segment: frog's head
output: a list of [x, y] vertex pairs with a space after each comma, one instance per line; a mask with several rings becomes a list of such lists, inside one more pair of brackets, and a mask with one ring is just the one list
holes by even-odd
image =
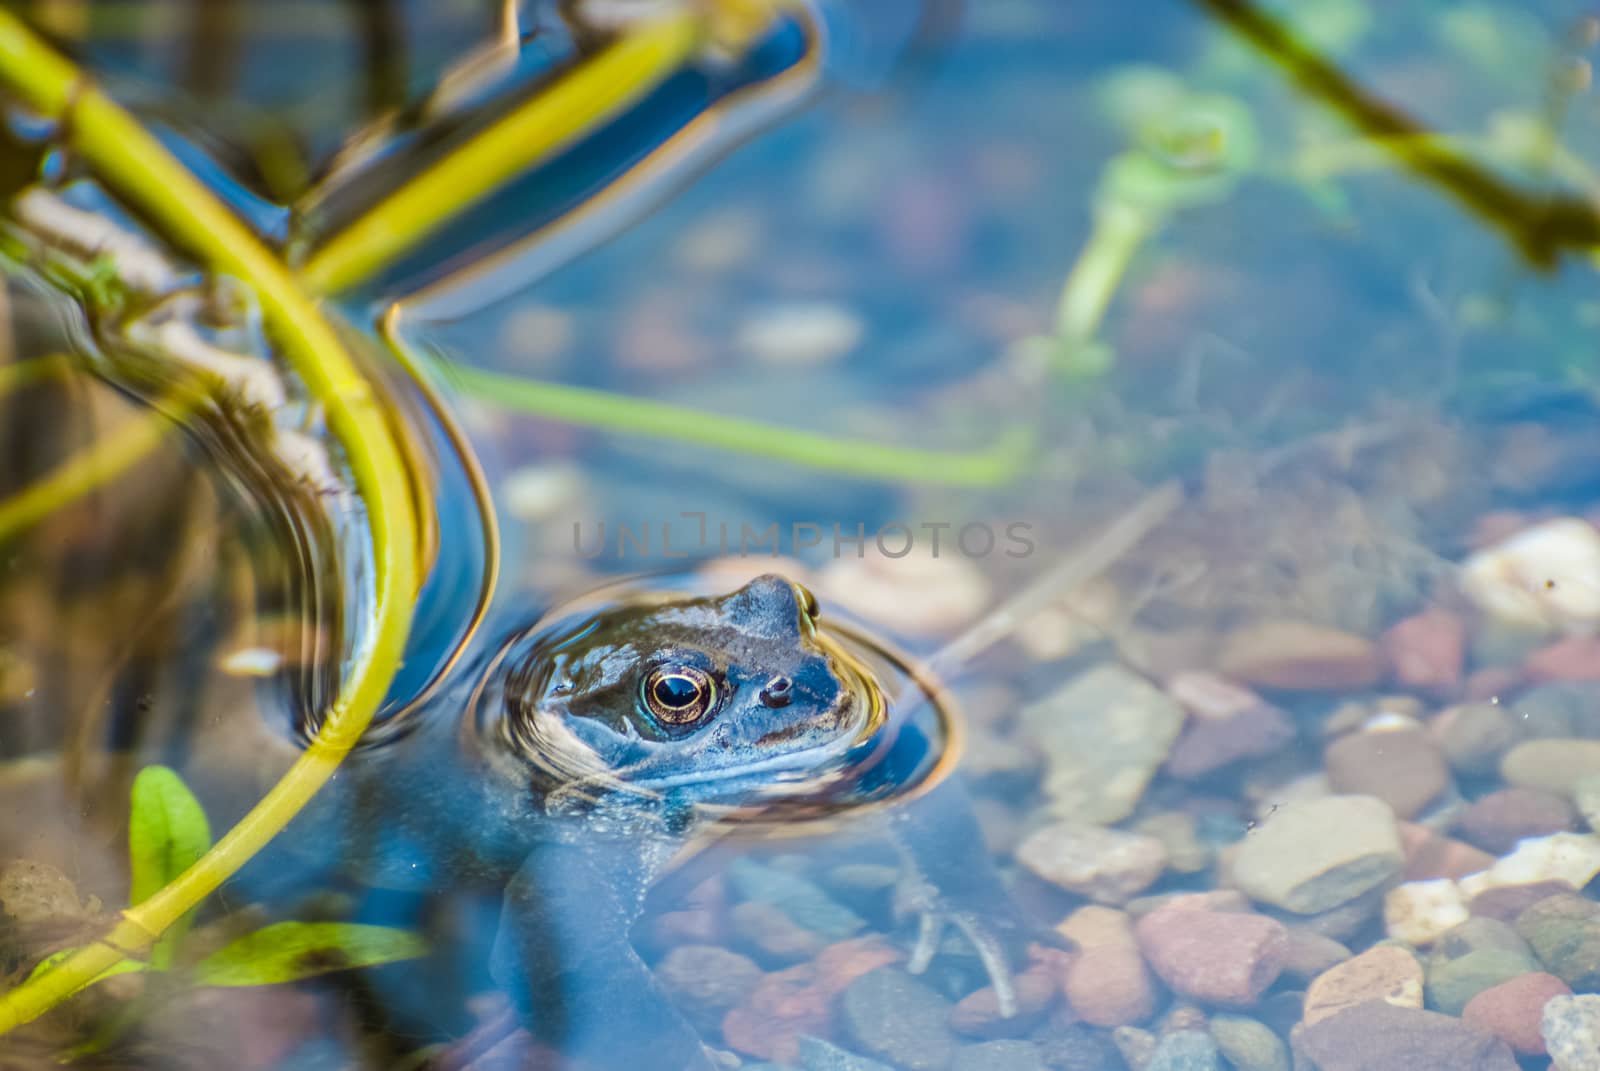
[[506, 741], [558, 782], [621, 785], [645, 791], [680, 794], [696, 800], [734, 801], [765, 788], [807, 780], [847, 762], [882, 723], [882, 692], [867, 670], [819, 627], [817, 601], [806, 588], [770, 573], [727, 595], [625, 603], [535, 634], [509, 655], [503, 694]]

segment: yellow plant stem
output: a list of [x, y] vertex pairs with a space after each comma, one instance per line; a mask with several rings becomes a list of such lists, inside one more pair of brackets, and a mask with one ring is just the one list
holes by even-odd
[[196, 864], [147, 900], [127, 911], [106, 937], [74, 953], [57, 968], [0, 995], [0, 1035], [43, 1014], [120, 959], [141, 954], [167, 929], [274, 837], [326, 781], [366, 727], [384, 696], [404, 650], [418, 581], [414, 508], [400, 450], [379, 403], [324, 317], [278, 260], [141, 126], [9, 12], [0, 9], [0, 87], [47, 118], [58, 121], [69, 149], [160, 234], [191, 252], [212, 271], [234, 275], [255, 290], [268, 332], [322, 407], [369, 513], [374, 573], [372, 627], [352, 659], [345, 683], [317, 736], [283, 779]]
[[576, 141], [653, 90], [689, 58], [705, 38], [701, 16], [688, 13], [641, 24], [528, 99], [515, 110], [396, 190], [314, 252], [301, 269], [302, 284], [315, 293], [336, 293], [360, 284], [456, 217], [535, 164]]
[[164, 439], [187, 404], [183, 398], [171, 398], [152, 409], [145, 409], [124, 419], [107, 435], [86, 449], [63, 462], [48, 474], [7, 499], [0, 500], [0, 543], [82, 496], [104, 485], [146, 458]]
[[976, 486], [1002, 485], [1020, 474], [1032, 453], [1034, 430], [1026, 425], [1013, 425], [988, 447], [970, 452], [938, 451], [859, 441], [587, 388], [534, 381], [463, 367], [450, 367], [444, 375], [469, 394], [522, 412], [568, 423], [620, 433], [683, 442], [871, 479]]

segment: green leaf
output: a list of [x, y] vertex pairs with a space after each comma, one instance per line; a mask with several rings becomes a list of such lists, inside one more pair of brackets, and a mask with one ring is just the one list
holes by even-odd
[[133, 782], [129, 838], [132, 879], [130, 894], [130, 905], [137, 905], [158, 891], [199, 859], [211, 846], [209, 823], [201, 806], [179, 776], [167, 766], [153, 765], [141, 770]]
[[[129, 849], [131, 874], [130, 905], [136, 905], [149, 898], [201, 858], [212, 845], [209, 823], [202, 807], [176, 772], [164, 766], [154, 765], [143, 768], [133, 781], [129, 836]], [[158, 968], [168, 967], [193, 915], [192, 910], [174, 924], [151, 951], [152, 964]]]
[[272, 924], [238, 939], [199, 962], [193, 969], [196, 984], [215, 986], [250, 986], [289, 982], [335, 971], [377, 965], [424, 956], [428, 945], [419, 935], [397, 928], [346, 923], [293, 921]]

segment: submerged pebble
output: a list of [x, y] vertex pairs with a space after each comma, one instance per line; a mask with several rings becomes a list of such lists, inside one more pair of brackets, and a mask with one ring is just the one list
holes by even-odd
[[1544, 1006], [1541, 1023], [1542, 1039], [1557, 1071], [1600, 1071], [1600, 994], [1554, 995]]
[[1462, 1018], [1468, 1024], [1502, 1039], [1516, 1052], [1526, 1055], [1542, 1055], [1547, 1052], [1542, 1032], [1544, 1006], [1553, 998], [1572, 994], [1569, 987], [1553, 975], [1541, 971], [1523, 974], [1482, 991], [1472, 998], [1462, 1011]]
[[1164, 763], [1185, 719], [1182, 709], [1166, 692], [1119, 665], [1102, 665], [1084, 672], [1054, 694], [1026, 708], [1021, 715], [1025, 731], [1044, 751], [1047, 764], [1044, 786], [1053, 813], [1062, 819], [1098, 825], [1117, 822], [1131, 814], [1158, 768]]
[[1410, 951], [1400, 945], [1378, 945], [1344, 962], [1331, 967], [1311, 981], [1304, 998], [1303, 1020], [1308, 1024], [1314, 1024], [1355, 1006], [1374, 1000], [1381, 1000], [1399, 1007], [1421, 1009], [1424, 999], [1424, 974], [1422, 966]]
[[1017, 861], [1038, 876], [1072, 892], [1104, 904], [1123, 904], [1153, 883], [1165, 869], [1167, 858], [1163, 844], [1154, 837], [1112, 829], [1071, 823], [1055, 823], [1028, 836], [1017, 849]]
[[1430, 1011], [1396, 1007], [1379, 1000], [1362, 1004], [1298, 1031], [1292, 1040], [1296, 1052], [1319, 1071], [1421, 1071], [1425, 1069], [1449, 1069], [1453, 1071], [1515, 1071], [1517, 1065], [1508, 1046], [1499, 1039], [1468, 1026], [1458, 1018]]
[[1283, 924], [1262, 915], [1167, 907], [1141, 918], [1135, 927], [1140, 949], [1159, 977], [1179, 995], [1202, 1002], [1236, 1006], [1251, 1003], [1277, 979], [1288, 953], [1288, 933]]
[[1284, 804], [1234, 849], [1229, 868], [1233, 884], [1256, 900], [1300, 914], [1315, 914], [1346, 903], [1398, 876], [1404, 861], [1393, 811], [1382, 801], [1370, 796], [1330, 796]]

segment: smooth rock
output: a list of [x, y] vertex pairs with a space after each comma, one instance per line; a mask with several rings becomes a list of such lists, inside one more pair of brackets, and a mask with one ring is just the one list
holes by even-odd
[[1305, 980], [1310, 980], [1338, 964], [1352, 958], [1352, 951], [1343, 943], [1300, 926], [1290, 925], [1289, 929], [1289, 944], [1284, 966], [1284, 975]]
[[1211, 1035], [1221, 1053], [1236, 1071], [1289, 1071], [1290, 1060], [1288, 1047], [1276, 1033], [1264, 1024], [1254, 1019], [1235, 1015], [1217, 1015], [1212, 1018], [1209, 1027]]
[[1600, 637], [1593, 636], [1569, 637], [1529, 653], [1523, 663], [1523, 671], [1530, 680], [1540, 682], [1571, 681], [1600, 681]]
[[730, 1010], [723, 1019], [722, 1034], [728, 1046], [747, 1055], [783, 1063], [795, 1063], [798, 1058], [800, 1037], [830, 1033], [832, 994], [816, 984], [816, 972], [810, 963], [766, 975], [754, 986], [740, 1005]]
[[1462, 878], [1459, 885], [1468, 898], [1494, 886], [1527, 884], [1545, 881], [1563, 881], [1577, 888], [1584, 887], [1600, 870], [1600, 834], [1558, 833], [1547, 836], [1521, 840], [1514, 851], [1498, 860], [1488, 871]]
[[744, 901], [734, 906], [728, 914], [729, 927], [734, 940], [770, 965], [788, 965], [812, 959], [826, 946], [826, 940], [821, 936], [799, 925], [777, 905], [761, 901]]
[[1600, 995], [1585, 994], [1573, 996], [1555, 996], [1545, 1004], [1542, 1017], [1541, 1031], [1545, 1046], [1552, 1059], [1556, 1071], [1600, 1071]]
[[1572, 738], [1593, 740], [1600, 737], [1600, 686], [1588, 681], [1561, 681], [1539, 684], [1523, 691], [1504, 703], [1516, 719], [1524, 738]]
[[762, 970], [746, 957], [719, 947], [702, 945], [685, 945], [672, 950], [656, 968], [656, 975], [668, 992], [681, 999], [678, 1004], [690, 1022], [703, 1032], [711, 1032], [719, 1028], [726, 1013], [743, 1002], [763, 976]]
[[1158, 976], [1178, 994], [1203, 1002], [1238, 1006], [1252, 1002], [1279, 976], [1288, 951], [1288, 933], [1283, 924], [1261, 915], [1173, 908], [1163, 908], [1139, 920], [1135, 927], [1140, 949]]
[[861, 321], [851, 310], [835, 304], [816, 302], [775, 306], [764, 310], [741, 325], [735, 337], [735, 344], [762, 362], [778, 365], [817, 365], [838, 359], [858, 346], [865, 330]]
[[1056, 1022], [1036, 1033], [1032, 1039], [1039, 1048], [1047, 1066], [1056, 1071], [1106, 1071], [1123, 1066], [1119, 1052], [1105, 1031], [1092, 1029], [1079, 1025]]
[[737, 858], [728, 866], [727, 875], [730, 882], [744, 899], [773, 905], [803, 929], [824, 938], [835, 940], [851, 937], [867, 926], [861, 917], [831, 898], [821, 887], [794, 873], [765, 865], [750, 859]]
[[1066, 986], [1067, 1002], [1082, 1020], [1094, 1026], [1132, 1026], [1145, 1020], [1155, 1013], [1155, 982], [1137, 946], [1111, 946], [1083, 949], [1067, 970]]
[[1042, 828], [1027, 837], [1017, 849], [1017, 861], [1034, 874], [1065, 889], [1104, 904], [1122, 904], [1149, 886], [1161, 875], [1166, 865], [1166, 852], [1161, 842], [1153, 837], [1112, 829], [1062, 822]]
[[1123, 1063], [1132, 1071], [1146, 1071], [1156, 1049], [1157, 1039], [1153, 1032], [1132, 1026], [1119, 1026], [1112, 1031], [1112, 1040], [1122, 1058]]
[[1571, 792], [1575, 809], [1592, 832], [1600, 832], [1600, 773], [1578, 779], [1572, 786]]
[[1432, 609], [1401, 620], [1386, 630], [1380, 642], [1391, 676], [1402, 687], [1438, 695], [1451, 695], [1459, 689], [1464, 663], [1466, 631], [1462, 620], [1447, 611]]
[[1570, 988], [1558, 978], [1548, 973], [1536, 972], [1521, 975], [1484, 990], [1471, 999], [1463, 1009], [1462, 1018], [1469, 1025], [1503, 1039], [1515, 1052], [1527, 1055], [1543, 1055], [1547, 1051], [1541, 1031], [1543, 1009], [1550, 999], [1571, 994]]
[[1010, 1038], [1027, 1034], [1061, 997], [1067, 972], [1074, 958], [1073, 954], [1057, 949], [1034, 946], [1033, 955], [1036, 961], [1026, 969], [1016, 973], [1012, 980], [1016, 1007], [1011, 1017], [1002, 1016], [997, 992], [992, 984], [969, 994], [953, 1006], [950, 1017], [950, 1026], [964, 1035], [981, 1038]]
[[1137, 944], [1132, 922], [1124, 913], [1096, 905], [1081, 908], [1056, 928], [1060, 934], [1077, 944], [1079, 952], [1066, 970], [1063, 987], [1070, 1006], [1083, 1022], [1109, 1028], [1145, 1022], [1153, 1013], [1157, 997], [1154, 980]]
[[1326, 626], [1295, 620], [1266, 620], [1235, 630], [1225, 637], [1216, 663], [1222, 674], [1259, 687], [1287, 690], [1346, 690], [1370, 687], [1380, 679], [1384, 668], [1383, 659], [1377, 648], [1364, 637]]
[[1522, 913], [1535, 904], [1554, 895], [1575, 892], [1575, 888], [1565, 881], [1545, 881], [1527, 884], [1498, 886], [1473, 895], [1468, 904], [1470, 912], [1475, 916], [1493, 919], [1508, 923], [1515, 923]]
[[1100, 825], [1120, 821], [1133, 811], [1152, 776], [1164, 761], [1185, 720], [1182, 709], [1169, 696], [1141, 677], [1117, 665], [1104, 664], [1081, 674], [1053, 695], [1023, 710], [1022, 726], [1046, 753], [1047, 767], [1044, 784], [1053, 812], [1062, 819]]
[[1461, 567], [1458, 580], [1463, 594], [1492, 620], [1506, 627], [1536, 631], [1565, 632], [1572, 635], [1593, 634], [1600, 626], [1600, 532], [1581, 518], [1564, 517], [1534, 525], [1470, 556]]
[[1506, 753], [1501, 762], [1501, 777], [1511, 785], [1544, 790], [1570, 798], [1577, 784], [1585, 778], [1600, 775], [1600, 740], [1546, 738], [1524, 741]]
[[1217, 1045], [1210, 1035], [1200, 1030], [1179, 1030], [1160, 1037], [1145, 1071], [1220, 1071], [1219, 1052]]
[[1208, 868], [1214, 860], [1213, 848], [1201, 839], [1195, 816], [1179, 811], [1169, 811], [1153, 814], [1137, 822], [1132, 831], [1160, 841], [1166, 853], [1168, 870], [1182, 874], [1198, 873]]
[[1214, 674], [1193, 671], [1176, 674], [1167, 684], [1168, 693], [1189, 712], [1190, 718], [1167, 760], [1166, 772], [1178, 778], [1191, 779], [1203, 777], [1242, 759], [1265, 757], [1279, 750], [1295, 739], [1295, 726], [1285, 713], [1250, 690]]
[[1468, 919], [1469, 914], [1455, 881], [1443, 878], [1429, 881], [1406, 882], [1390, 890], [1385, 896], [1384, 909], [1385, 930], [1389, 937], [1417, 946], [1428, 945], [1448, 931]]
[[1459, 1016], [1469, 1001], [1485, 990], [1521, 975], [1538, 971], [1539, 963], [1528, 954], [1497, 948], [1481, 948], [1455, 958], [1431, 962], [1428, 969], [1425, 997], [1428, 1007], [1447, 1014]]
[[1442, 754], [1425, 732], [1416, 730], [1355, 732], [1334, 741], [1324, 751], [1324, 767], [1333, 791], [1345, 794], [1374, 796], [1387, 802], [1399, 818], [1410, 818], [1419, 813], [1450, 784], [1450, 773]]
[[870, 972], [853, 982], [843, 993], [840, 1005], [842, 1019], [857, 1047], [865, 1053], [913, 1071], [943, 1071], [949, 1066], [959, 1045], [948, 1025], [951, 1003], [918, 980], [893, 967]]
[[1503, 755], [1521, 739], [1519, 728], [1509, 711], [1501, 704], [1489, 702], [1475, 702], [1448, 709], [1431, 720], [1428, 729], [1448, 762], [1457, 772], [1469, 776], [1482, 776], [1498, 770]]
[[1392, 810], [1380, 800], [1369, 796], [1333, 796], [1284, 804], [1232, 851], [1229, 868], [1232, 884], [1257, 900], [1301, 914], [1314, 914], [1336, 907], [1384, 884], [1400, 873], [1404, 860]]
[[1578, 991], [1600, 989], [1600, 905], [1573, 892], [1550, 897], [1526, 909], [1516, 922], [1516, 932], [1526, 941], [1547, 970]]
[[996, 1040], [959, 1049], [951, 1065], [951, 1071], [1048, 1071], [1039, 1047], [1030, 1041], [1014, 1040]]
[[1435, 961], [1454, 959], [1480, 949], [1496, 949], [1516, 953], [1526, 958], [1533, 956], [1531, 948], [1511, 924], [1496, 919], [1474, 917], [1453, 928], [1438, 939], [1430, 951], [1430, 960]]
[[1517, 1065], [1507, 1045], [1499, 1039], [1469, 1027], [1456, 1018], [1434, 1012], [1396, 1007], [1379, 1000], [1355, 1006], [1320, 1022], [1297, 1030], [1292, 1040], [1295, 1051], [1319, 1071], [1516, 1071]]
[[894, 1071], [889, 1065], [847, 1051], [818, 1038], [808, 1036], [798, 1039], [798, 1060], [803, 1071]]
[[1481, 848], [1500, 855], [1511, 852], [1522, 838], [1543, 836], [1570, 830], [1577, 817], [1573, 805], [1561, 796], [1539, 789], [1515, 787], [1490, 793], [1471, 804], [1458, 819], [1456, 825], [1461, 837]]
[[1496, 857], [1463, 841], [1440, 835], [1427, 827], [1415, 823], [1403, 822], [1398, 825], [1406, 862], [1403, 877], [1409, 881], [1422, 881], [1444, 878], [1457, 879], [1489, 869], [1496, 861]]
[[1355, 1006], [1375, 999], [1401, 1007], [1421, 1009], [1424, 999], [1424, 974], [1422, 966], [1411, 952], [1397, 945], [1377, 945], [1343, 963], [1333, 966], [1312, 981], [1304, 997], [1303, 1020], [1308, 1024], [1314, 1024]]

